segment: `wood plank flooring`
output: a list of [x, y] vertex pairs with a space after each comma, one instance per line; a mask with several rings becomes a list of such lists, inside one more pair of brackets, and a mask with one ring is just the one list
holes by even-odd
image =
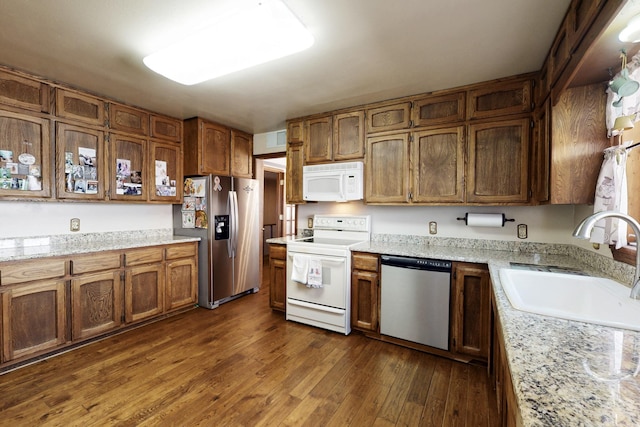
[[268, 283], [264, 283], [259, 293], [242, 297], [213, 310], [197, 309], [91, 344], [0, 376], [0, 425], [23, 426], [405, 426], [493, 426], [498, 424], [493, 395], [488, 384], [486, 368], [467, 365], [367, 338], [357, 333], [347, 336], [283, 320], [284, 316], [268, 309]]

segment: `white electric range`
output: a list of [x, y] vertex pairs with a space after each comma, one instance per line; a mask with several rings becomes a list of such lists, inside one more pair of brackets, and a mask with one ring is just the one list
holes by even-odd
[[[370, 215], [315, 215], [313, 220], [314, 236], [291, 241], [287, 245], [287, 288], [286, 319], [346, 334], [350, 334], [351, 278], [351, 247], [370, 240]], [[305, 283], [305, 270], [309, 270], [309, 266], [320, 265], [321, 285]]]

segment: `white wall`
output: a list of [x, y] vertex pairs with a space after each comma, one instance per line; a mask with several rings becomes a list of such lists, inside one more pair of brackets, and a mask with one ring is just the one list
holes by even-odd
[[[276, 153], [286, 153], [286, 144], [284, 143], [286, 138], [286, 130], [282, 130], [258, 134], [254, 134], [253, 139], [253, 154], [256, 155]], [[280, 137], [280, 141], [283, 145], [278, 145], [278, 137]]]
[[71, 234], [69, 227], [71, 218], [79, 218], [81, 222], [80, 232], [85, 233], [159, 229], [172, 228], [172, 205], [140, 204], [83, 203], [35, 202], [2, 202], [0, 219], [0, 238], [67, 234]]
[[[445, 237], [515, 241], [571, 244], [593, 250], [591, 243], [572, 237], [572, 232], [581, 219], [592, 213], [592, 206], [555, 205], [549, 206], [496, 207], [468, 206], [453, 207], [449, 206], [436, 207], [412, 206], [368, 206], [361, 202], [339, 203], [329, 203], [319, 202], [298, 206], [298, 228], [307, 228], [307, 217], [317, 214], [332, 214], [336, 213], [355, 214], [369, 214], [372, 218], [372, 234], [401, 234], [421, 236], [429, 236], [428, 225], [430, 221], [437, 221], [438, 232], [434, 237]], [[466, 227], [464, 221], [457, 221], [456, 217], [464, 217], [465, 212], [474, 213], [504, 213], [507, 218], [514, 218], [516, 222], [507, 222], [503, 228], [475, 227]], [[517, 224], [528, 224], [528, 239], [520, 240], [517, 236]], [[597, 252], [605, 256], [611, 256], [609, 248], [602, 248]]]

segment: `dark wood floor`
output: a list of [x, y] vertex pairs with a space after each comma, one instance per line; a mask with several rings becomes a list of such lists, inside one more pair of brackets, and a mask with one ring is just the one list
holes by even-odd
[[356, 333], [346, 336], [287, 321], [282, 314], [272, 312], [268, 306], [268, 283], [259, 292], [228, 303], [215, 310], [196, 309], [74, 350], [0, 376], [0, 425], [23, 426], [49, 425], [54, 426], [156, 426], [258, 426], [267, 425], [290, 426], [497, 426], [495, 403], [486, 378], [486, 368], [467, 365], [370, 339]]

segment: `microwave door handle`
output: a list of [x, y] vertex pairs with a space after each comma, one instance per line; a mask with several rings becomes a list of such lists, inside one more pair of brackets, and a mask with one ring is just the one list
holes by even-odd
[[340, 197], [341, 201], [345, 201], [347, 200], [346, 193], [347, 182], [346, 182], [348, 178], [347, 174], [343, 173], [342, 175], [341, 173], [340, 186]]

